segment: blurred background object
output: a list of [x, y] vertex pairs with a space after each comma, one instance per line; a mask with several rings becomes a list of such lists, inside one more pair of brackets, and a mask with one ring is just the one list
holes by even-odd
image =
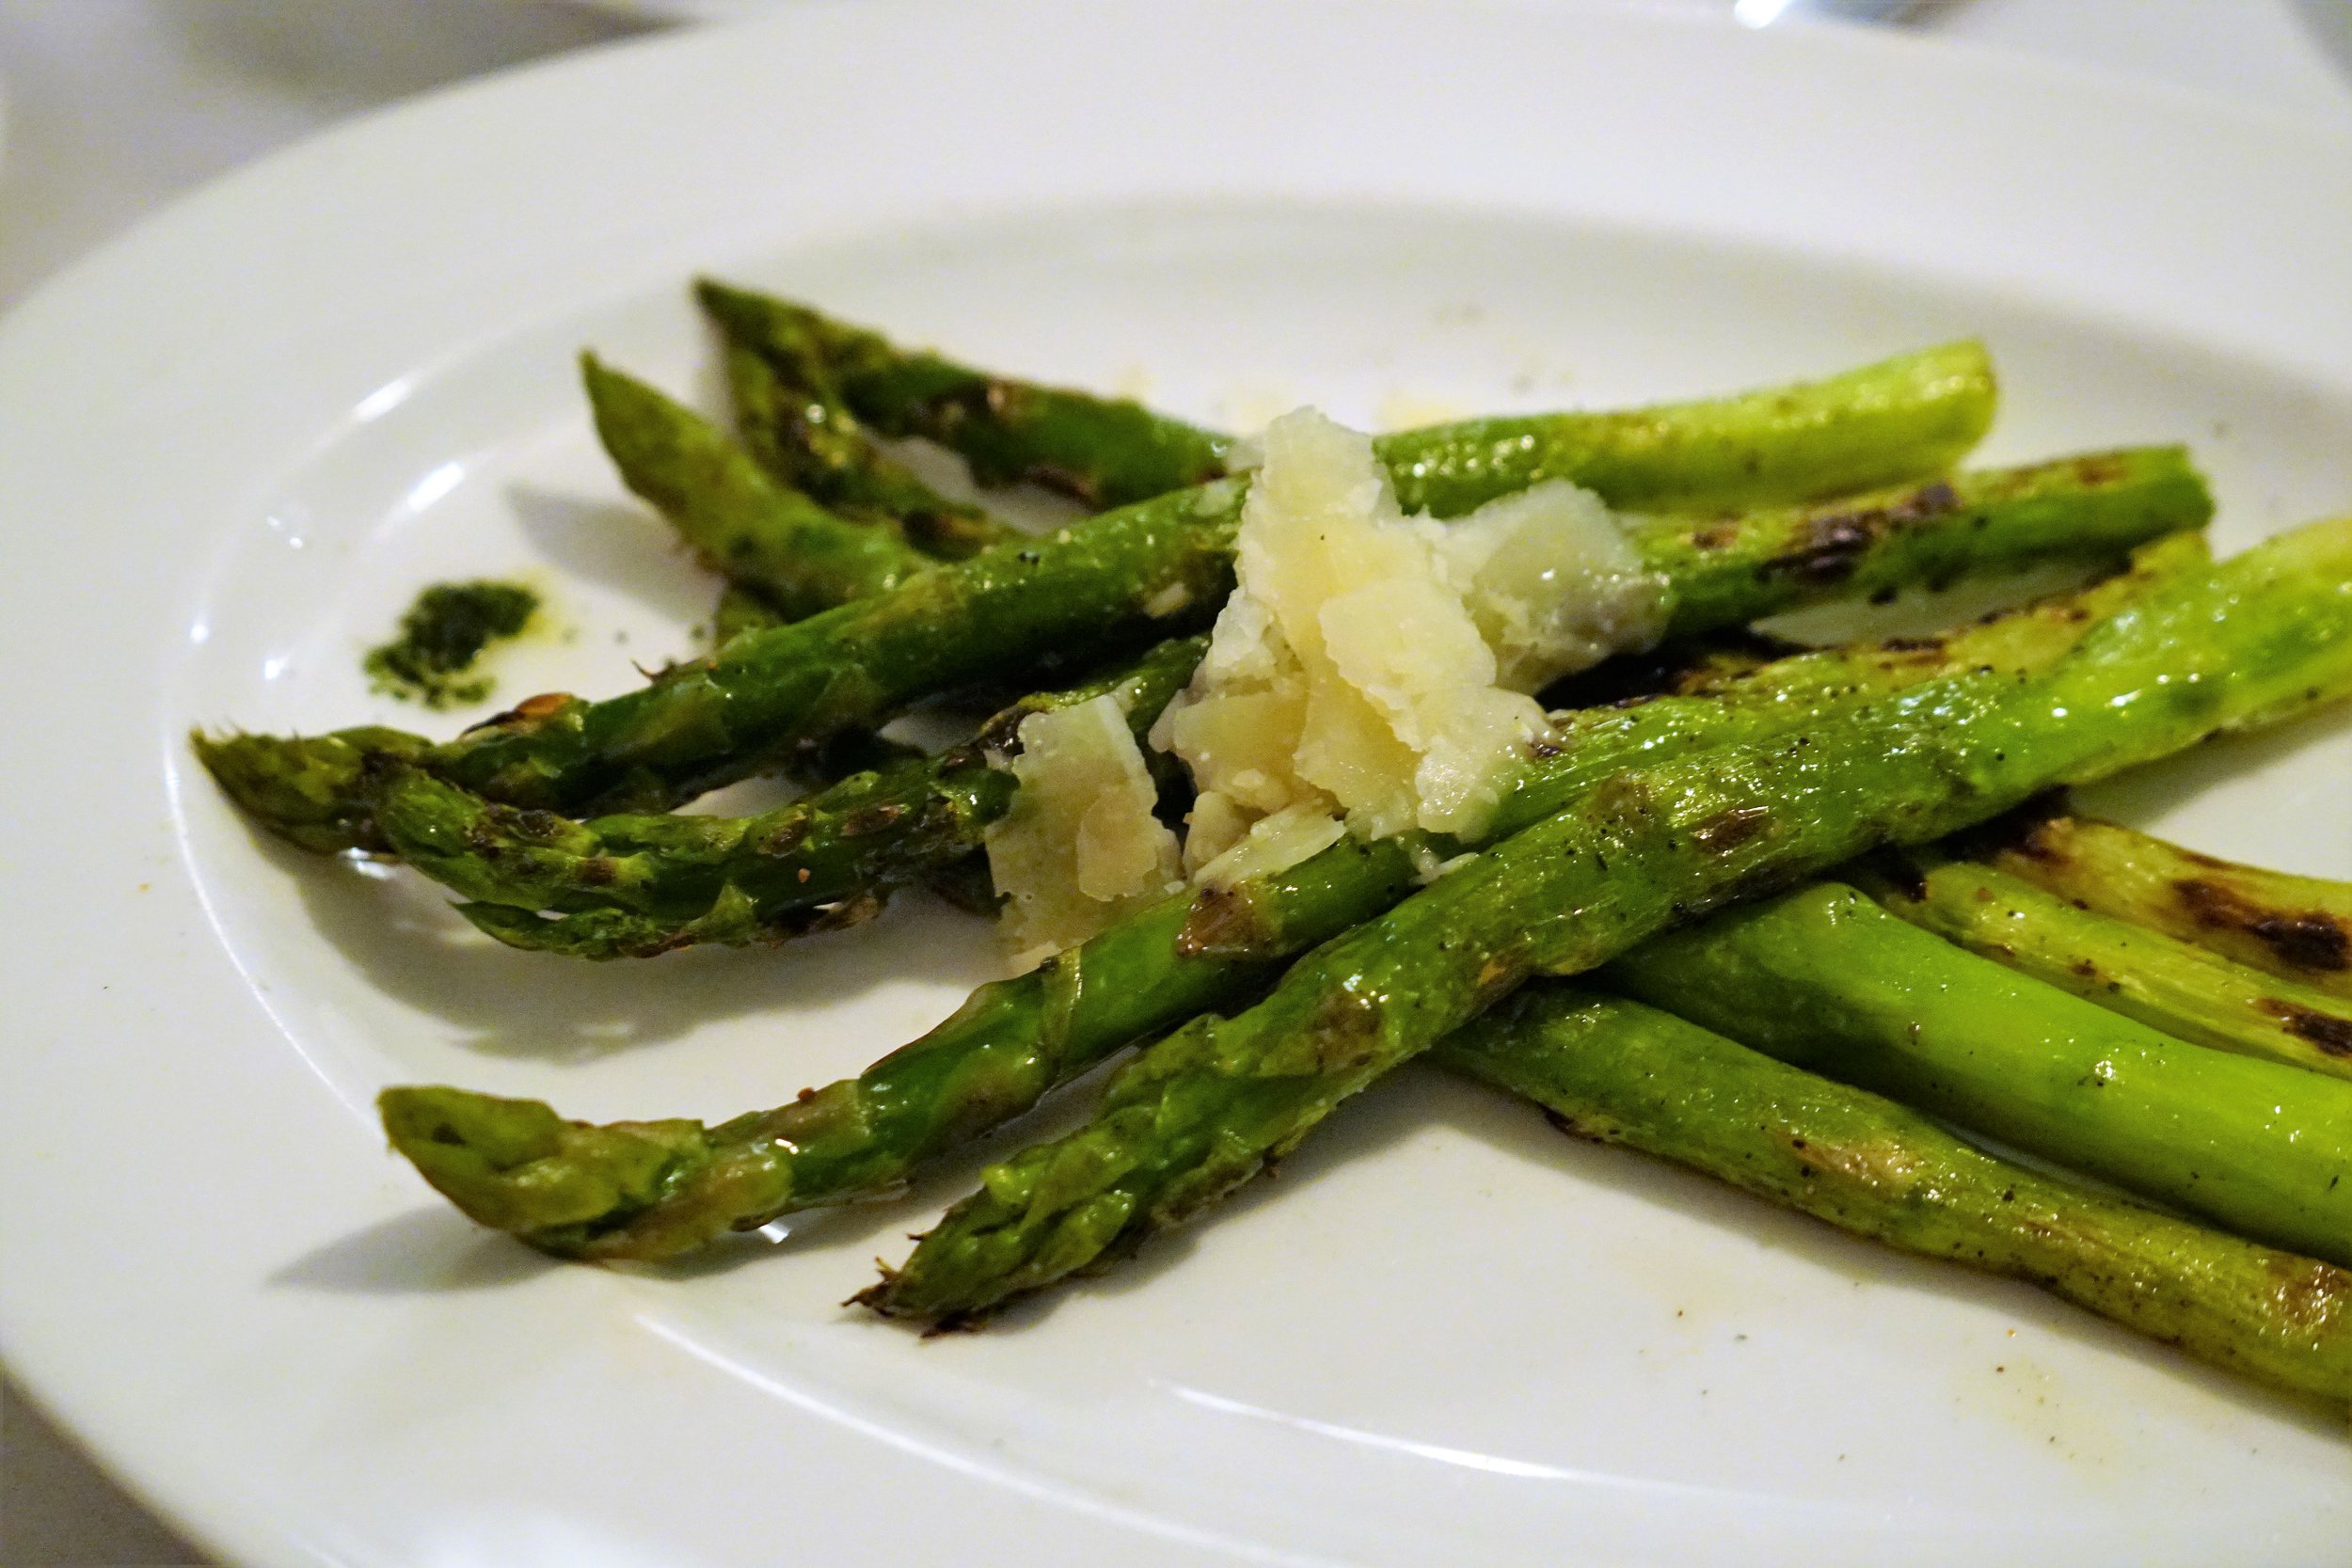
[[2352, 0], [2300, 0], [2300, 8], [2307, 24], [2321, 43], [2331, 52], [2340, 70], [2352, 78]]
[[1792, 21], [1823, 21], [1896, 24], [1903, 22], [1909, 13], [1923, 8], [1929, 0], [1733, 0], [1734, 19], [1754, 28]]
[[[7, 118], [0, 150], [0, 305], [185, 190], [325, 126], [422, 91], [562, 52], [628, 38], [681, 22], [752, 20], [809, 0], [0, 0], [0, 86]], [[2099, 66], [2227, 95], [2273, 111], [2352, 126], [2352, 0], [1648, 0], [1661, 9], [1740, 16], [1753, 24], [1800, 25], [1841, 13], [1887, 12], [1905, 29]], [[1559, 6], [1614, 4], [1614, 0], [1549, 0]]]
[[[669, 24], [748, 20], [818, 0], [0, 0], [0, 307], [194, 186], [326, 126], [423, 91], [571, 50], [622, 40]], [[1912, 30], [2151, 78], [2352, 131], [2352, 0], [1650, 0], [1651, 5], [1777, 28], [1878, 11]], [[116, 1488], [3, 1383], [0, 1386], [0, 1563], [11, 1568], [174, 1568], [205, 1560]], [[1549, 0], [1558, 6], [1621, 4], [1621, 0]]]
[[643, 32], [655, 24], [558, 0], [7, 0], [0, 4], [0, 81], [8, 96], [5, 163], [0, 165], [0, 302], [12, 301], [40, 279], [186, 190], [326, 125], [437, 87], [536, 58]]

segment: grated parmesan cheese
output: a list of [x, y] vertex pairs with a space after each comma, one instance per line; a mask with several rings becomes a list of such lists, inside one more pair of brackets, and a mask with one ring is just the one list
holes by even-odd
[[1605, 503], [1592, 492], [1559, 480], [1494, 500], [1455, 523], [1421, 522], [1443, 575], [1463, 599], [1498, 660], [1500, 685], [1531, 693], [1616, 653], [1649, 648], [1663, 632], [1668, 606], [1663, 580], [1648, 571]]
[[1197, 885], [1226, 890], [1251, 879], [1276, 875], [1308, 860], [1345, 837], [1346, 826], [1313, 801], [1300, 801], [1249, 825], [1231, 847], [1201, 865], [1192, 879]]
[[1597, 499], [1566, 483], [1547, 483], [1444, 526], [1405, 517], [1365, 436], [1305, 409], [1274, 421], [1262, 439], [1263, 461], [1246, 501], [1237, 544], [1237, 589], [1217, 620], [1209, 650], [1189, 689], [1163, 714], [1151, 740], [1186, 762], [1199, 790], [1184, 860], [1197, 873], [1247, 847], [1255, 825], [1288, 816], [1262, 853], [1306, 842], [1300, 820], [1339, 817], [1367, 838], [1419, 829], [1474, 836], [1492, 816], [1508, 770], [1547, 725], [1530, 691], [1621, 647], [1647, 645], [1662, 618], [1662, 594]]
[[1086, 702], [1029, 715], [1018, 728], [1021, 749], [1009, 764], [1019, 784], [1012, 807], [984, 836], [994, 884], [1008, 901], [1002, 927], [1021, 970], [1101, 930], [1126, 911], [1181, 887], [1177, 838], [1152, 814], [1158, 792], [1117, 698], [1104, 694]]
[[[1305, 409], [1268, 426], [1237, 537], [1237, 579], [1191, 686], [1164, 712], [1150, 739], [1188, 765], [1199, 793], [1183, 847], [1153, 814], [1157, 792], [1123, 711], [1111, 695], [1029, 716], [1020, 726], [1015, 805], [985, 836], [992, 873], [1007, 902], [1005, 931], [1024, 968], [1102, 930], [1130, 909], [1181, 888], [1180, 864], [1200, 884], [1219, 888], [1289, 869], [1353, 832], [1375, 838], [1414, 829], [1474, 837], [1490, 818], [1508, 771], [1547, 726], [1532, 692], [1613, 652], [1652, 642], [1664, 621], [1664, 595], [1597, 497], [1558, 481], [1495, 502], [1450, 525], [1405, 517], [1366, 438]], [[1154, 615], [1183, 609], [1179, 587], [1145, 606]], [[1425, 881], [1461, 864], [1425, 854]]]

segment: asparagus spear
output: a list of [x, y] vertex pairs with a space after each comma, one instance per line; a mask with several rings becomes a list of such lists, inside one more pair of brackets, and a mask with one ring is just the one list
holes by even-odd
[[1229, 438], [1152, 412], [1129, 400], [1110, 399], [992, 375], [929, 352], [905, 350], [874, 332], [835, 321], [800, 305], [705, 280], [697, 284], [698, 299], [733, 342], [772, 362], [796, 384], [833, 388], [843, 404], [885, 436], [929, 437], [965, 457], [977, 481], [987, 486], [1027, 481], [1068, 495], [1093, 508], [1116, 507], [1225, 476]]
[[1979, 1150], [1902, 1106], [1787, 1066], [1666, 1012], [1556, 985], [1532, 986], [1435, 1048], [1435, 1061], [1536, 1102], [1565, 1132], [1661, 1156], [1860, 1236], [2027, 1283], [2208, 1362], [2291, 1391], [2352, 1401], [2352, 1273], [2185, 1223]]
[[[1405, 511], [1460, 515], [1493, 496], [1552, 478], [1572, 479], [1621, 508], [1696, 511], [1846, 496], [1950, 469], [1977, 444], [1989, 425], [1996, 396], [1992, 368], [1982, 345], [1963, 341], [1882, 361], [1827, 381], [1687, 404], [1665, 404], [1587, 417], [1584, 430], [1572, 431], [1552, 415], [1512, 416], [1399, 433], [1375, 441]], [[1790, 555], [1784, 570], [1806, 561], [1832, 571], [1842, 546], [1835, 531], [1825, 531], [1804, 556]]]
[[[838, 397], [820, 388], [789, 384], [771, 361], [730, 344], [724, 356], [740, 436], [753, 458], [786, 485], [806, 494], [850, 521], [882, 525], [925, 555], [948, 560], [965, 559], [990, 545], [1025, 536], [979, 508], [943, 497], [878, 449]], [[752, 581], [730, 581], [716, 604], [712, 624], [714, 643], [793, 619]]]
[[2211, 496], [2182, 448], [2125, 450], [1957, 474], [1946, 479], [1831, 500], [1697, 522], [1669, 516], [1633, 520], [1629, 532], [1646, 569], [1665, 578], [1670, 590], [1669, 639], [1726, 629], [1811, 602], [1833, 598], [1865, 598], [2056, 561], [2104, 566], [2153, 537], [2201, 527], [2211, 518]]
[[2213, 1219], [2235, 1232], [2344, 1265], [2352, 1261], [2352, 1085], [2283, 1065], [2192, 1046], [1962, 950], [1888, 913], [1851, 887], [1827, 882], [1653, 941], [1603, 971], [1604, 983], [1783, 1060], [1877, 1091], [2017, 1148]]
[[[430, 1086], [387, 1090], [381, 1107], [393, 1144], [465, 1212], [551, 1251], [603, 1258], [660, 1258], [801, 1209], [868, 1196], [904, 1181], [922, 1162], [1031, 1108], [1047, 1093], [1130, 1043], [1252, 998], [1289, 958], [1386, 910], [1418, 886], [1417, 864], [1465, 847], [1418, 838], [1341, 843], [1287, 872], [1164, 900], [1025, 975], [985, 986], [944, 1023], [852, 1078], [711, 1128], [688, 1120], [599, 1126], [565, 1121], [545, 1105]], [[1759, 738], [1958, 669], [2034, 670], [2056, 659], [2097, 619], [2207, 563], [2200, 536], [2177, 535], [2143, 548], [2132, 573], [1935, 640], [1820, 651], [1724, 677], [1705, 696], [1665, 696], [1622, 708], [1565, 714], [1560, 754], [1535, 759], [1505, 795], [1491, 831], [1497, 838], [1541, 820], [1621, 768], [1680, 757], [1712, 744]], [[646, 1140], [660, 1144], [661, 1159], [646, 1163]]]
[[[946, 560], [963, 560], [988, 546], [1026, 535], [981, 508], [944, 497], [882, 451], [832, 388], [816, 384], [797, 385], [787, 377], [778, 361], [730, 343], [724, 356], [740, 434], [748, 451], [772, 473], [853, 520], [883, 521], [923, 552]], [[756, 593], [731, 583], [719, 599], [713, 620], [714, 641], [787, 620]]]
[[[859, 792], [850, 815], [834, 818], [821, 800], [783, 826], [769, 818], [691, 818], [691, 829], [640, 816], [612, 816], [583, 828], [500, 810], [453, 784], [405, 769], [377, 805], [384, 843], [424, 871], [484, 904], [575, 911], [555, 925], [489, 908], [469, 911], [484, 930], [516, 944], [593, 957], [660, 953], [695, 940], [744, 942], [801, 934], [810, 909], [861, 894], [879, 896], [912, 873], [970, 852], [1012, 802], [1010, 780], [992, 777], [980, 753], [958, 752], [943, 761], [936, 780], [906, 768], [878, 793]], [[1772, 510], [1724, 520], [1652, 520], [1634, 531], [1636, 548], [1668, 585], [1668, 636], [1692, 636], [1831, 594], [1955, 573], [1986, 557], [2007, 563], [2016, 552], [2098, 557], [2157, 528], [2203, 519], [2203, 490], [2177, 452], [2166, 450], [1964, 475], [1865, 502]], [[1153, 702], [1164, 705], [1189, 675], [1169, 664]], [[1809, 553], [1823, 537], [1836, 539], [1836, 569], [1822, 569]], [[1792, 540], [1807, 563], [1786, 567]], [[1158, 708], [1130, 714], [1147, 729]]]
[[768, 812], [749, 816], [644, 815], [609, 816], [586, 822], [487, 802], [410, 765], [397, 764], [379, 793], [378, 818], [389, 844], [408, 863], [477, 902], [460, 908], [476, 926], [511, 945], [589, 958], [645, 957], [693, 943], [773, 942], [841, 926], [874, 911], [893, 890], [968, 855], [1009, 806], [1016, 784], [996, 760], [1018, 750], [1018, 727], [1027, 716], [1112, 693], [1139, 738], [1189, 678], [1207, 643], [1198, 637], [1174, 639], [1073, 689], [1025, 697], [990, 720], [972, 739], [934, 757], [904, 755]]
[[749, 452], [779, 479], [847, 516], [885, 521], [918, 549], [944, 559], [963, 559], [989, 546], [1024, 535], [977, 506], [945, 498], [879, 449], [828, 381], [816, 376], [787, 377], [775, 360], [730, 343], [724, 358], [739, 427]]
[[629, 489], [660, 510], [706, 562], [731, 580], [748, 584], [789, 620], [894, 588], [933, 562], [890, 531], [851, 523], [771, 478], [752, 457], [709, 422], [644, 384], [583, 355], [582, 371], [598, 434]]
[[[1105, 507], [1222, 474], [1227, 439], [1128, 404], [992, 377], [928, 353], [901, 350], [876, 334], [832, 320], [802, 305], [706, 280], [697, 287], [705, 308], [732, 339], [789, 366], [819, 367], [866, 421], [889, 436], [926, 436], [963, 454], [983, 484], [1026, 479]], [[1836, 437], [1810, 455], [1772, 493], [1800, 499], [1851, 492], [1947, 466], [1981, 436], [1993, 395], [1990, 369], [1977, 344], [1955, 344], [1916, 357], [1888, 401], [1908, 412], [1902, 442], [1941, 446], [1946, 456], [1927, 469], [1885, 467], [1883, 457]], [[1776, 423], [1789, 436], [1816, 423], [1816, 414], [1791, 404], [1774, 409], [1768, 395], [1724, 406], [1721, 427], [1681, 417], [1660, 422], [1648, 409], [1614, 416], [1609, 445], [1645, 468], [1662, 461], [1681, 470], [1696, 504], [1740, 505], [1756, 499], [1755, 473], [1723, 445], [1725, 435], [1744, 442], [1759, 419]], [[1549, 416], [1485, 420], [1486, 439], [1473, 445], [1446, 438], [1408, 453], [1410, 436], [1397, 446], [1396, 482], [1406, 508], [1454, 515], [1493, 493], [1491, 472], [1522, 469], [1529, 452], [1558, 438]], [[1603, 472], [1580, 464], [1586, 483], [1607, 495], [1621, 487]], [[1549, 467], [1542, 477], [1569, 477]]]
[[1937, 856], [1915, 855], [1888, 863], [1859, 880], [1889, 911], [1953, 943], [2180, 1039], [2352, 1079], [2352, 1009], [2318, 990], [2235, 964], [2186, 942], [2074, 905], [1999, 870]]
[[1114, 1079], [1089, 1125], [993, 1167], [896, 1271], [859, 1298], [889, 1315], [955, 1321], [1123, 1256], [1157, 1229], [1195, 1214], [1296, 1145], [1333, 1106], [1537, 975], [1591, 969], [1672, 925], [1811, 875], [1882, 843], [1921, 843], [1986, 818], [2053, 784], [2090, 779], [2169, 752], [2227, 726], [2276, 718], [2352, 689], [2352, 520], [2277, 538], [2104, 622], [2046, 673], [2021, 678], [1994, 672], [1949, 676], [1766, 743], [1720, 748], [1682, 761], [1622, 773], [1391, 910], [1303, 958], [1259, 1005], [1232, 1019], [1200, 1018], [1147, 1050]]
[[756, 591], [731, 581], [723, 587], [714, 606], [711, 631], [713, 645], [723, 643], [748, 631], [763, 630], [787, 624], [789, 619]]
[[[988, 826], [1009, 810], [1015, 782], [990, 760], [1011, 755], [1019, 719], [1118, 689], [1138, 741], [1197, 665], [1206, 640], [1198, 636], [1163, 642], [1110, 678], [1022, 699], [930, 763], [900, 756], [866, 778], [833, 772], [834, 784], [770, 812], [744, 817], [625, 814], [582, 822], [486, 800], [411, 765], [382, 768], [375, 795], [376, 821], [388, 850], [472, 901], [457, 907], [474, 926], [510, 946], [595, 959], [654, 957], [687, 945], [774, 943], [854, 924], [878, 912], [896, 887], [918, 875], [961, 909], [993, 913], [994, 896], [977, 852]], [[1735, 668], [1728, 658], [1707, 661], [1716, 675]]]
[[1971, 850], [1999, 869], [2073, 903], [2193, 942], [2237, 962], [2318, 990], [2352, 1001], [2352, 884], [2241, 865], [2185, 849], [2113, 823], [2036, 810], [1994, 827]]
[[[641, 690], [598, 704], [562, 694], [544, 695], [441, 746], [406, 738], [397, 744], [453, 783], [515, 805], [579, 812], [660, 809], [755, 770], [774, 752], [850, 728], [870, 728], [922, 696], [1018, 670], [1088, 664], [1148, 627], [1182, 632], [1231, 587], [1231, 546], [1247, 482], [1236, 477], [1136, 504], [1030, 544], [1008, 544], [788, 626], [737, 638], [706, 658], [673, 668]], [[1386, 438], [1375, 448], [1401, 477], [1420, 471], [1441, 516], [1549, 477], [1589, 481], [1618, 506], [1691, 505], [1730, 495], [1755, 500], [1822, 486], [1863, 468], [1883, 474], [1939, 466], [1983, 427], [1992, 395], [1980, 348], [1963, 344], [1864, 368], [1826, 382], [1625, 415], [1561, 415], [1499, 451], [1491, 421]], [[194, 736], [196, 751], [230, 797], [265, 826], [310, 848], [378, 847], [362, 767], [383, 731], [309, 737]], [[1851, 527], [1878, 529], [1896, 556], [1936, 525], [1880, 516]], [[1818, 535], [1790, 539], [1790, 570], [1843, 545]], [[2189, 470], [2177, 488], [2203, 513], [2203, 490]], [[1772, 598], [1769, 572], [1757, 597]]]

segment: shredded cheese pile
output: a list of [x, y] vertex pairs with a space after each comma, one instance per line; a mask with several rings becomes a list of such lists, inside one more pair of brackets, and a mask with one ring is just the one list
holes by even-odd
[[1405, 517], [1365, 436], [1304, 409], [1268, 427], [1236, 547], [1239, 586], [1217, 621], [1210, 650], [1189, 689], [1163, 715], [1151, 739], [1185, 761], [1200, 790], [1184, 851], [1195, 870], [1236, 846], [1255, 823], [1304, 803], [1343, 819], [1361, 837], [1385, 837], [1409, 828], [1473, 836], [1489, 821], [1509, 770], [1548, 726], [1531, 691], [1620, 647], [1646, 645], [1656, 635], [1663, 596], [1599, 499], [1565, 483], [1544, 483], [1446, 525]]
[[[1486, 828], [1513, 768], [1549, 728], [1534, 691], [1613, 652], [1648, 646], [1664, 624], [1665, 594], [1597, 496], [1562, 482], [1546, 483], [1446, 524], [1405, 516], [1366, 436], [1303, 409], [1268, 426], [1239, 528], [1236, 590], [1220, 614], [1200, 670], [1153, 727], [1150, 743], [1184, 761], [1198, 790], [1180, 863], [1198, 880], [1222, 885], [1288, 868], [1350, 833], [1375, 839], [1415, 829], [1473, 838]], [[1013, 943], [1030, 957], [1081, 941], [1131, 907], [1178, 886], [1176, 842], [1152, 814], [1154, 794], [1143, 755], [1109, 697], [1030, 718], [1021, 728], [1019, 804], [987, 839]]]
[[1020, 750], [1009, 762], [1019, 786], [1009, 812], [987, 831], [984, 842], [994, 884], [1007, 902], [1003, 928], [1021, 970], [1097, 932], [1131, 909], [1183, 886], [1176, 835], [1152, 814], [1158, 792], [1118, 699], [1104, 694], [1078, 704], [1028, 715], [1017, 730]]

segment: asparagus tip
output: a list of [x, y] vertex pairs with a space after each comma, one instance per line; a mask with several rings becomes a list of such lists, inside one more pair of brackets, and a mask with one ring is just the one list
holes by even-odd
[[741, 327], [753, 323], [766, 310], [772, 310], [778, 303], [754, 293], [708, 277], [698, 277], [693, 282], [693, 292], [697, 302], [707, 315], [723, 327]]
[[378, 1096], [377, 1108], [393, 1148], [415, 1161], [439, 1164], [455, 1158], [497, 1175], [557, 1151], [564, 1121], [548, 1105], [538, 1101], [501, 1098], [449, 1086], [407, 1085], [388, 1087]]
[[378, 1098], [378, 1113], [393, 1150], [406, 1158], [437, 1191], [474, 1220], [555, 1252], [577, 1252], [658, 1200], [676, 1172], [706, 1148], [702, 1126], [692, 1121], [628, 1122], [600, 1126], [566, 1120], [542, 1101], [502, 1098], [444, 1085], [388, 1087]]
[[389, 730], [358, 730], [315, 736], [280, 736], [234, 732], [215, 735], [195, 728], [189, 737], [194, 754], [233, 803], [265, 828], [298, 846], [321, 852], [379, 847], [369, 809], [373, 760], [381, 755], [412, 753], [426, 743]]

